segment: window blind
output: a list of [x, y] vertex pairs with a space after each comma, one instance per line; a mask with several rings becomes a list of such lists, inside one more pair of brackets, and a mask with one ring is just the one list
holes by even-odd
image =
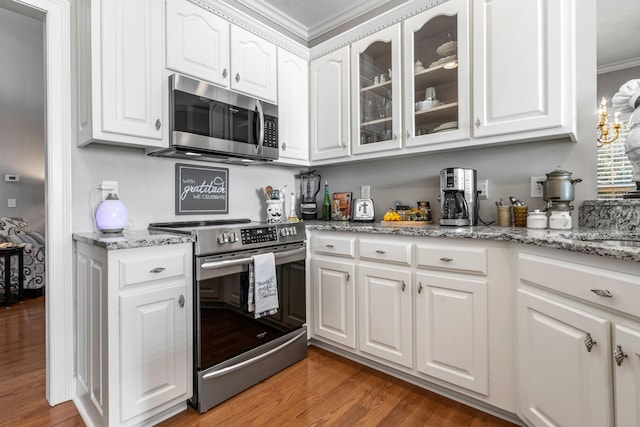
[[625, 140], [629, 132], [628, 126], [624, 122], [620, 130], [620, 136], [612, 143], [603, 145], [597, 149], [597, 169], [598, 199], [606, 199], [621, 198], [627, 192], [631, 190], [635, 190], [635, 184], [632, 180], [632, 167], [628, 158], [625, 153]]

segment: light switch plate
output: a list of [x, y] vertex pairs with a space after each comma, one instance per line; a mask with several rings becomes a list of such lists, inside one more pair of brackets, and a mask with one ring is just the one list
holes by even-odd
[[544, 181], [546, 180], [546, 176], [532, 176], [531, 178], [530, 185], [531, 187], [530, 192], [530, 196], [533, 197], [543, 197], [543, 186], [542, 184], [538, 184], [538, 181]]
[[489, 180], [486, 179], [482, 180], [478, 180], [477, 183], [477, 190], [480, 192], [478, 196], [478, 200], [487, 200], [489, 196], [488, 187], [488, 181]]

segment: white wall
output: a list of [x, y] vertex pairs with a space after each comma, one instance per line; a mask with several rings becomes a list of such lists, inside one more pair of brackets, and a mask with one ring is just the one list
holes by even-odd
[[[0, 216], [16, 216], [26, 218], [33, 230], [44, 232], [45, 216], [45, 189], [44, 185], [45, 173], [44, 105], [43, 25], [42, 21], [0, 8], [0, 107]], [[13, 174], [20, 175], [20, 181], [16, 183], [4, 182], [4, 174]], [[8, 198], [16, 199], [16, 208], [8, 208]]]
[[[302, 169], [296, 168], [292, 169], [273, 165], [263, 165], [241, 166], [199, 162], [188, 162], [176, 159], [158, 158], [146, 156], [141, 150], [96, 144], [73, 149], [73, 232], [94, 231], [93, 214], [100, 201], [100, 191], [95, 188], [104, 180], [117, 180], [119, 187], [118, 195], [127, 208], [132, 225], [135, 229], [145, 229], [150, 222], [183, 221], [244, 217], [257, 221], [266, 221], [263, 188], [267, 185], [277, 188], [287, 185], [286, 193], [290, 194], [294, 186], [294, 175]], [[187, 163], [229, 168], [229, 213], [225, 215], [175, 215], [175, 163]], [[285, 213], [290, 206], [290, 195], [285, 200]]]

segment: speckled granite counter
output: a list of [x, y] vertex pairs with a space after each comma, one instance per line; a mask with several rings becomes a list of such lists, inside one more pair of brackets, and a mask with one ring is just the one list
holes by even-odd
[[104, 234], [102, 233], [73, 233], [73, 239], [79, 241], [104, 248], [108, 250], [113, 250], [133, 248], [157, 246], [186, 243], [191, 243], [195, 241], [195, 237], [189, 235], [154, 232], [150, 232], [147, 230], [134, 230], [129, 232]]
[[587, 228], [575, 228], [571, 230], [535, 230], [524, 228], [489, 226], [463, 227], [444, 227], [437, 225], [433, 225], [417, 227], [402, 227], [384, 226], [379, 223], [354, 223], [334, 221], [327, 222], [315, 221], [304, 222], [308, 230], [315, 230], [336, 231], [407, 236], [440, 237], [508, 241], [558, 249], [631, 261], [640, 262], [640, 247], [625, 246], [624, 242], [620, 243], [617, 239], [640, 241], [640, 232], [633, 232], [618, 230]]
[[579, 208], [578, 225], [581, 227], [596, 228], [604, 228], [622, 230], [635, 231], [640, 232], [640, 199], [613, 199], [609, 200], [588, 200], [583, 202]]

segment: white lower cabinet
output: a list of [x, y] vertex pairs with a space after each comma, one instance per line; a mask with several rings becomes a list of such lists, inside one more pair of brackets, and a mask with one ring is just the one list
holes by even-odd
[[364, 265], [360, 265], [358, 275], [358, 334], [359, 350], [407, 367], [412, 367], [413, 362], [412, 327], [413, 323], [412, 300], [411, 271], [407, 269], [385, 267], [381, 268]]
[[483, 279], [458, 278], [439, 274], [418, 272], [416, 276], [417, 295], [416, 300], [416, 340], [417, 370], [423, 373], [449, 382], [485, 395], [488, 395], [488, 325], [487, 282]]
[[315, 336], [324, 338], [352, 349], [356, 349], [355, 320], [355, 266], [353, 261], [349, 262], [319, 259], [312, 259], [311, 263], [312, 279], [312, 289], [314, 305], [313, 316], [313, 332]]
[[76, 354], [75, 403], [87, 424], [101, 426], [152, 425], [186, 408], [186, 402], [192, 395], [192, 243], [152, 247], [114, 250], [109, 250], [76, 241]]
[[640, 426], [640, 420], [640, 277], [635, 270], [619, 262], [611, 263], [593, 256], [577, 256], [554, 250], [525, 251], [518, 254], [517, 322], [517, 362], [519, 402], [519, 412], [522, 418], [533, 426]]

